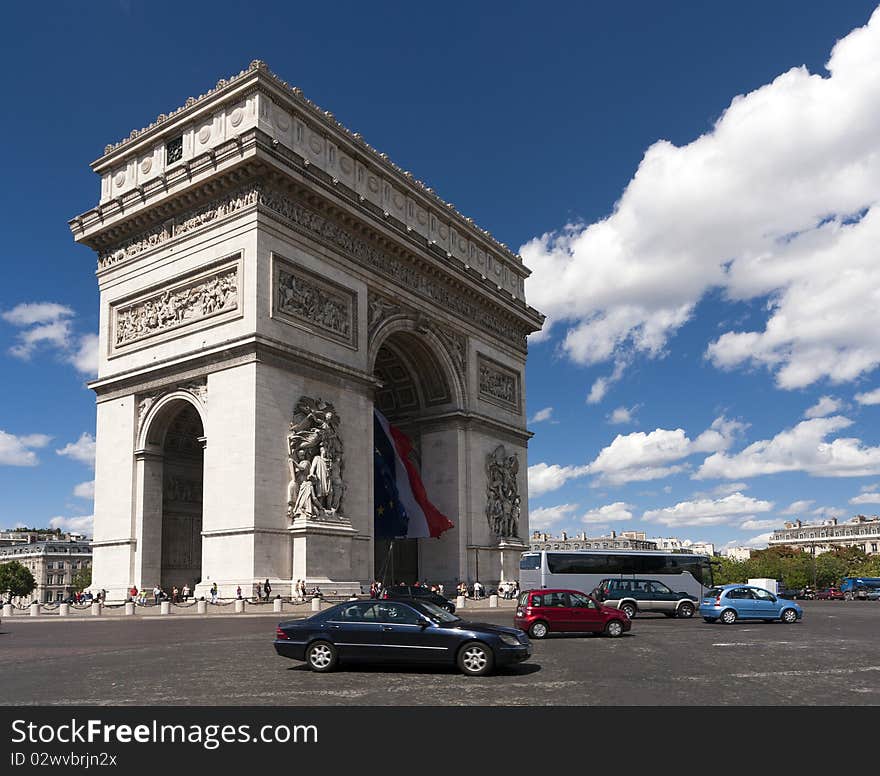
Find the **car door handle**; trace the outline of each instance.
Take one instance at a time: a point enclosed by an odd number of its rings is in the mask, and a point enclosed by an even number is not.
[[[387,625],[383,626],[382,627],[382,631],[386,632],[390,632],[394,630],[393,626]]]
[[[337,624],[332,624],[331,623],[330,628],[336,630],[341,629],[341,625]]]

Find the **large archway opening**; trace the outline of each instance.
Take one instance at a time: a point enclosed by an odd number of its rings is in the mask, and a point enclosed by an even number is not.
[[[161,485],[155,498],[149,500],[153,507],[145,509],[143,538],[145,559],[144,572],[150,579],[142,579],[144,586],[158,584],[167,592],[187,586],[193,591],[202,577],[202,518],[204,451],[204,429],[202,419],[195,406],[186,398],[175,398],[163,402],[151,420],[146,442],[153,455],[150,470],[155,482]]]
[[[385,339],[375,355],[374,374],[381,384],[374,396],[374,405],[388,420],[411,439],[417,464],[424,475],[423,434],[426,422],[433,416],[454,405],[456,394],[443,366],[421,336],[413,331],[396,331]],[[401,583],[410,584],[426,578],[428,571],[436,564],[426,563],[433,539],[377,538],[374,542],[374,560],[375,576],[387,586]],[[429,488],[428,496],[434,498]]]

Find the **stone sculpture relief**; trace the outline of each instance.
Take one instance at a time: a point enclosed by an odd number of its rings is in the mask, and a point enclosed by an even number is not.
[[[484,358],[479,358],[479,391],[481,398],[507,405],[514,409],[518,410],[517,381],[516,375],[498,367]]]
[[[353,343],[353,299],[351,293],[337,292],[306,277],[303,273],[288,271],[281,264],[277,270],[276,291],[276,311],[285,315],[308,322],[349,343]]]
[[[296,406],[287,436],[290,477],[287,496],[288,516],[292,519],[299,517],[315,520],[337,519],[340,515],[345,488],[343,480],[343,447],[339,432],[339,418],[332,404],[319,399],[302,397]]]
[[[114,346],[119,347],[217,313],[236,309],[238,305],[237,268],[228,268],[211,276],[154,295],[127,307],[115,308],[115,329]]]
[[[517,477],[519,466],[517,453],[508,456],[503,445],[499,445],[491,454],[487,455],[486,465],[487,479],[487,500],[486,513],[492,532],[501,537],[517,537],[519,520],[521,511],[521,498],[518,493]]]

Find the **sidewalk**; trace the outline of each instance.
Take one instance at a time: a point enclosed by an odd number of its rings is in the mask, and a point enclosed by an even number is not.
[[[289,618],[304,618],[314,614],[311,600],[300,602],[283,599],[280,612],[274,610],[274,599],[266,603],[243,599],[243,611],[237,612],[235,608],[236,599],[219,601],[216,605],[208,602],[205,614],[198,614],[197,602],[193,601],[185,604],[171,604],[169,614],[161,615],[161,607],[153,604],[135,606],[135,614],[126,616],[124,603],[112,603],[101,606],[100,614],[95,614],[91,606],[81,606],[70,605],[68,616],[60,616],[58,604],[41,605],[41,615],[34,616],[30,614],[30,608],[15,608],[12,617],[4,615],[2,619],[8,620],[37,622],[85,620],[92,621],[144,618],[154,619],[176,617],[205,617],[280,616],[285,615]],[[479,611],[512,610],[516,604],[515,599],[498,599],[496,607],[491,606],[489,596],[481,599],[466,599],[464,607],[457,608],[456,613],[464,619],[468,619],[468,612]],[[322,599],[321,610],[350,599]],[[361,596],[360,600],[370,600]]]

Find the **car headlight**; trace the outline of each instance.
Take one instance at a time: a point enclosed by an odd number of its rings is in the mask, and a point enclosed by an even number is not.
[[[510,646],[520,646],[520,642],[517,636],[508,634],[503,634],[499,636],[503,643]]]

